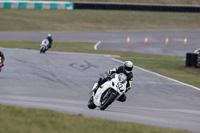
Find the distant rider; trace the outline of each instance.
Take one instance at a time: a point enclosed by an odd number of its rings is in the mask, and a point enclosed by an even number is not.
[[[47,34],[49,35],[45,38],[48,39],[49,43],[49,48],[53,47],[52,46],[53,39],[52,38],[51,34]]]
[[[132,74],[133,67],[133,63],[130,61],[125,61],[123,65],[112,69],[113,70],[108,71],[108,75],[107,77],[102,79],[103,78],[99,78],[97,87],[94,89],[94,93],[96,93],[96,92],[100,86],[111,78],[110,76],[114,73],[120,74],[118,73],[124,73],[127,77],[127,79],[126,92],[131,89],[131,83],[133,80],[133,72]],[[118,100],[118,101],[125,102],[126,100],[126,96],[124,93]]]
[[[1,52],[3,51],[0,51],[0,55],[2,62],[2,68],[4,65],[5,58],[3,53]]]

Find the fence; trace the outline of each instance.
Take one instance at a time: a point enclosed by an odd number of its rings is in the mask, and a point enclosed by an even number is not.
[[[200,12],[200,6],[182,6],[168,5],[164,5],[146,4],[126,4],[108,3],[96,3],[78,2],[74,2],[74,9],[81,9],[104,10],[128,10],[145,11],[159,11],[178,12]]]
[[[60,2],[48,1],[50,2],[46,1],[0,1],[0,8],[4,8],[19,9],[46,9],[63,10],[73,10],[74,8],[74,4],[70,2]]]
[[[24,1],[10,0],[12,1],[6,0],[0,0],[0,8],[4,8],[21,9],[50,9],[63,10],[68,9],[66,10],[81,9],[101,10],[126,10],[145,11],[157,11],[162,12],[160,11],[169,12],[200,12],[200,6],[186,6],[170,5],[166,5],[146,4],[137,4],[111,3],[97,3],[81,2],[77,2],[71,3],[73,2],[46,1]]]

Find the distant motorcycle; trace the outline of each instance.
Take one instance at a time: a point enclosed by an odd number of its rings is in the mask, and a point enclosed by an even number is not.
[[[1,57],[0,58],[0,73],[2,68],[3,64],[2,66],[3,63]]]
[[[43,39],[42,43],[41,41],[40,53],[44,53],[48,50],[49,46],[49,42],[48,39]]]
[[[112,74],[109,80],[103,84],[99,87],[96,93],[93,92],[93,90],[97,87],[97,83],[95,83],[92,89],[92,95],[90,99],[89,100],[88,104],[88,108],[93,109],[94,109],[99,106],[100,110],[104,110],[116,100],[124,93],[126,92],[127,76],[123,73],[119,73],[121,74]]]

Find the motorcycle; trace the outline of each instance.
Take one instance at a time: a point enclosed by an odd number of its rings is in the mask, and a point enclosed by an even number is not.
[[[48,50],[49,46],[49,42],[48,39],[43,39],[42,43],[41,41],[40,53],[44,53]]]
[[[1,73],[2,63],[3,63],[1,57],[0,58],[0,71]]]
[[[104,110],[116,100],[123,94],[126,92],[127,77],[124,73],[120,73],[118,74],[113,74],[110,76],[110,80],[109,80],[100,86],[96,92],[95,94],[93,90],[97,87],[98,83],[95,83],[93,87],[92,88],[92,95],[88,102],[88,108],[90,109],[94,109],[99,106],[100,110]]]

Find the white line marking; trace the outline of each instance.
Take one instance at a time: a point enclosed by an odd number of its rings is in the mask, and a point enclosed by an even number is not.
[[[121,106],[111,105],[113,107],[118,108],[122,108],[126,109],[124,108],[131,110],[142,110],[157,111],[169,112],[180,113],[186,113],[196,115],[200,115],[200,111],[198,110],[193,110],[181,109],[171,108],[167,109],[157,108],[152,108],[138,107],[129,107],[131,106],[127,107],[128,106],[124,107],[126,106]]]
[[[136,82],[135,80],[134,84],[142,84],[140,83],[145,84],[152,84],[156,85],[154,84],[159,85],[164,85],[162,84],[169,85],[177,85],[175,86],[181,85],[181,86],[183,85],[176,82],[174,83],[167,83],[157,82],[151,81],[153,82],[144,82],[146,83],[139,81]]]
[[[94,47],[94,50],[97,50],[98,45],[102,42],[100,41],[96,43]]]
[[[157,73],[144,69],[137,66],[133,66],[135,67],[146,72],[150,73],[163,78],[176,82],[181,84],[192,88],[200,91],[200,88],[190,85],[186,83],[184,83],[180,81],[167,77]],[[113,60],[118,62],[123,63],[123,61],[118,60],[114,58],[110,58]]]

